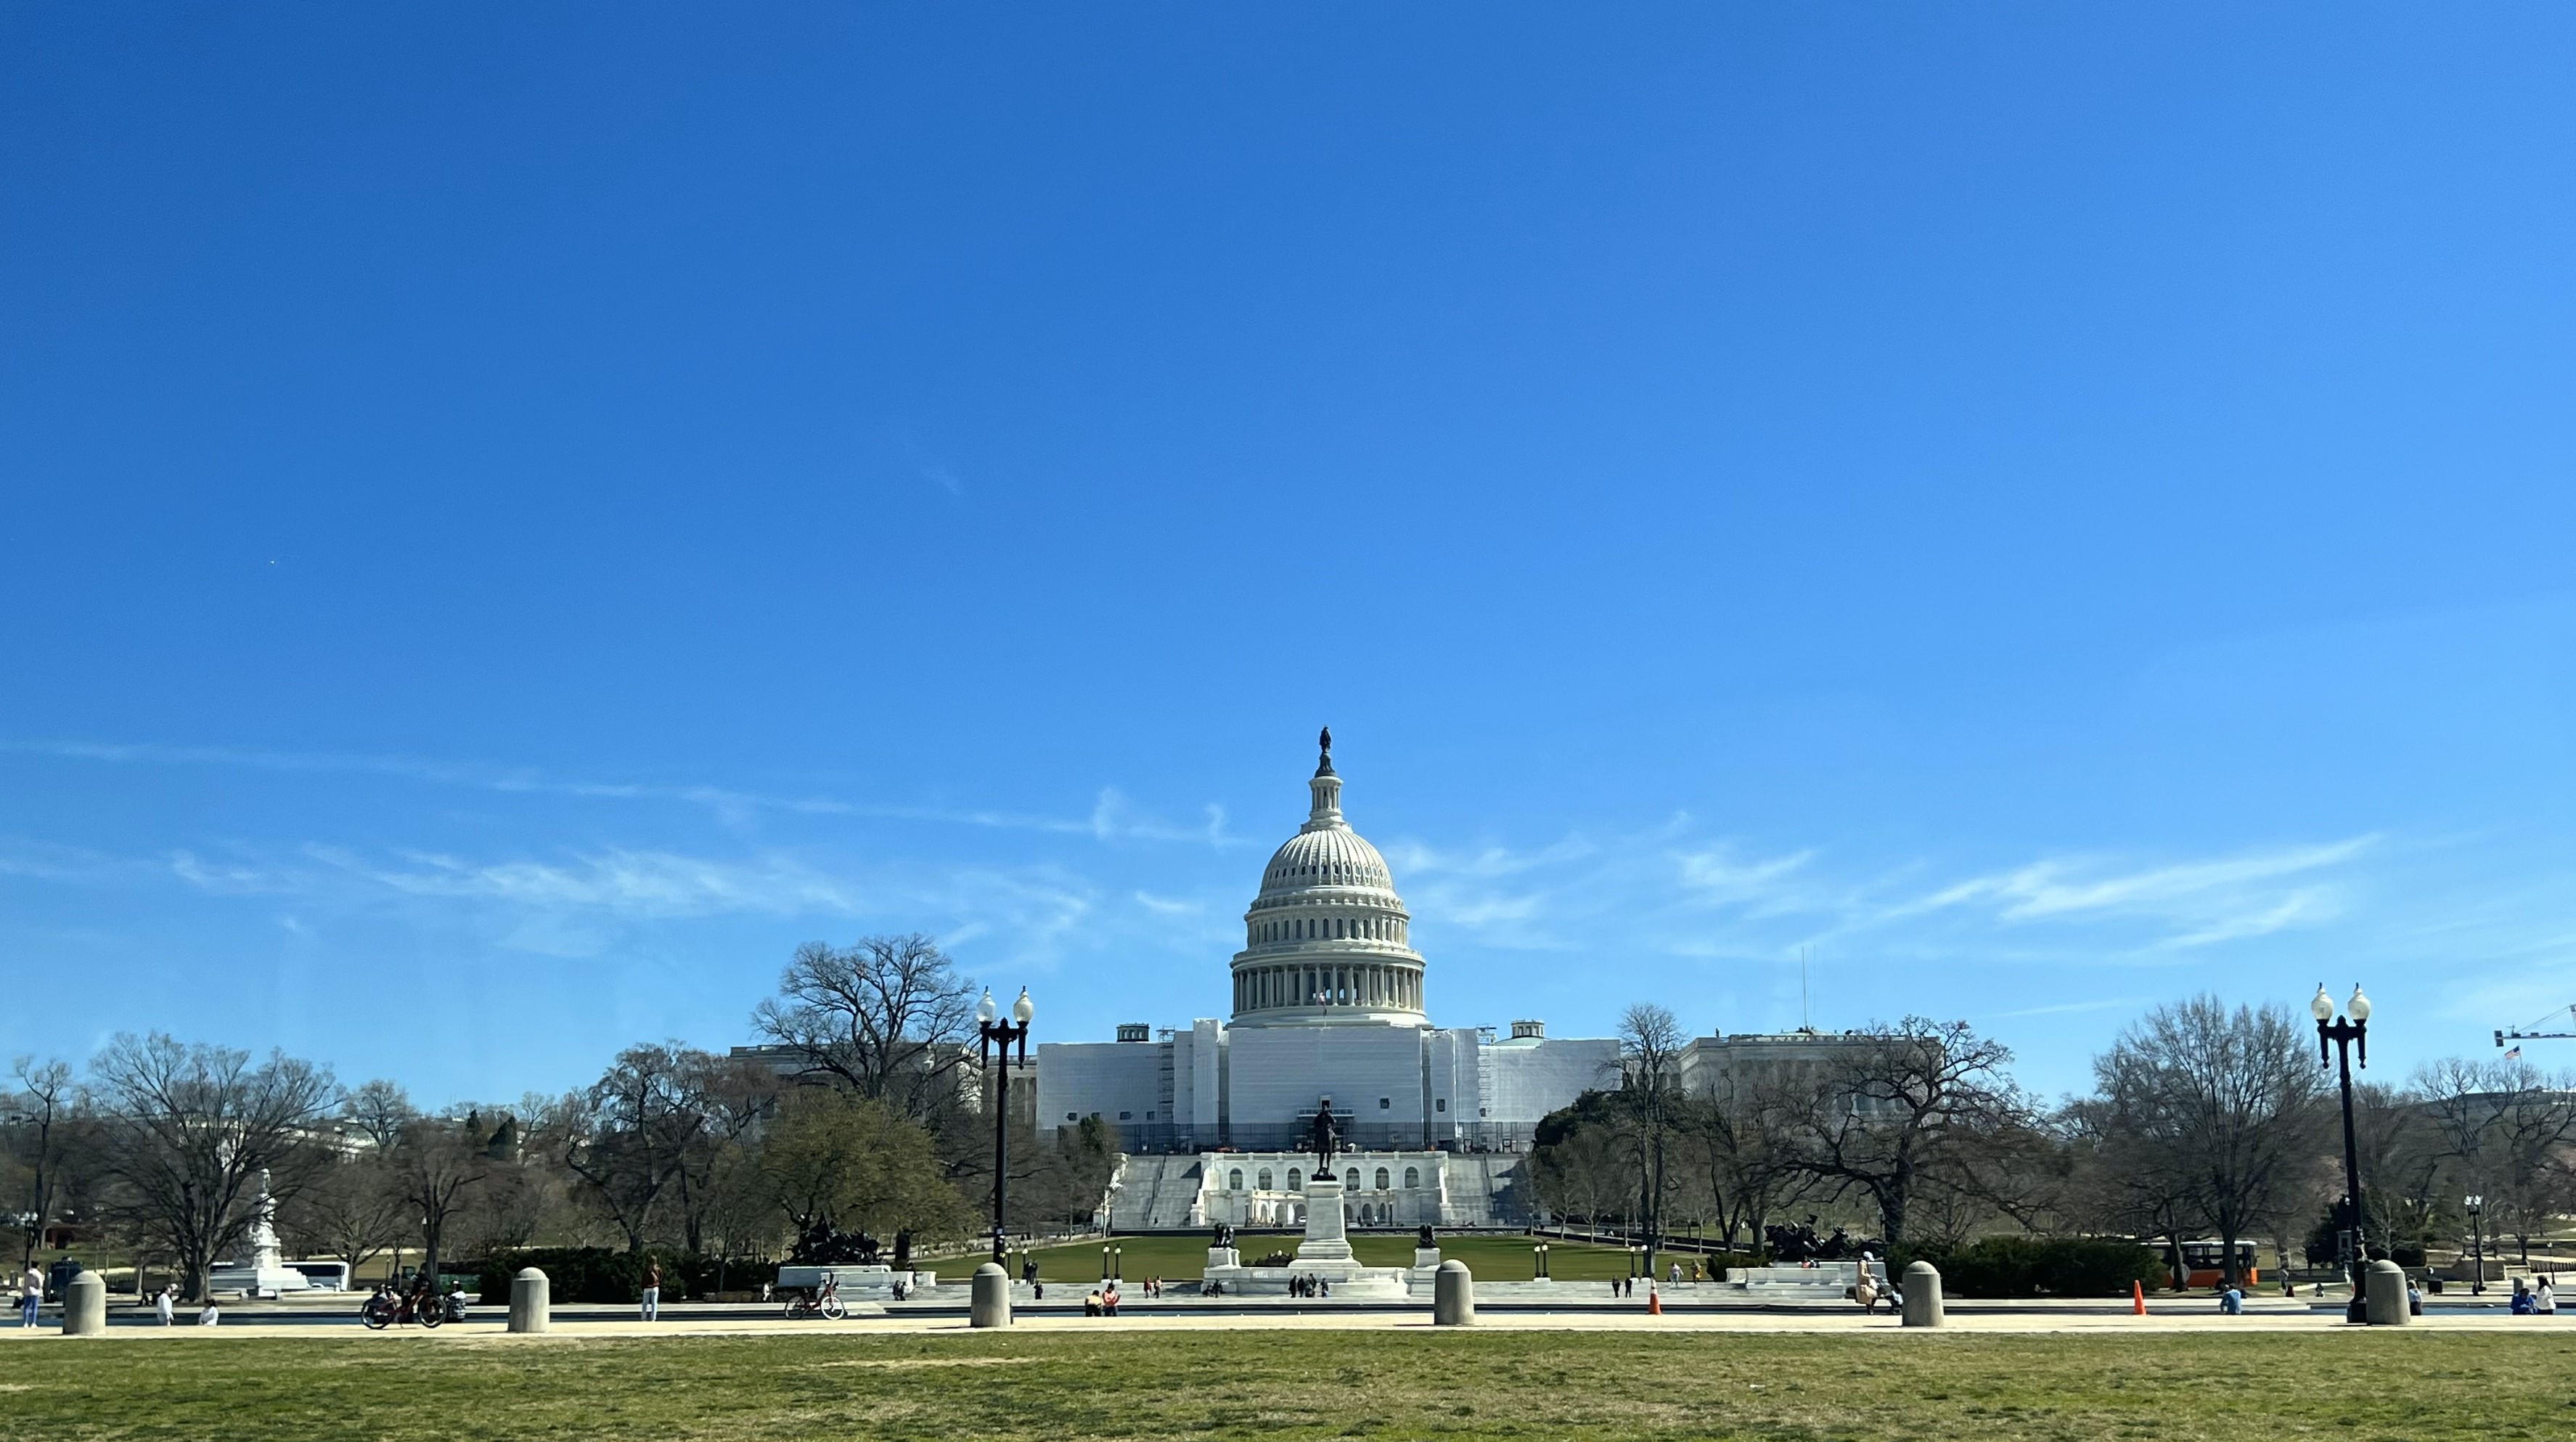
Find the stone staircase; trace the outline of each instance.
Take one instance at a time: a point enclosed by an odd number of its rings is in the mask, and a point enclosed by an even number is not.
[[[1198,1200],[1203,1178],[1201,1159],[1196,1154],[1151,1156],[1129,1155],[1122,1157],[1109,1219],[1112,1230],[1123,1232],[1188,1230],[1197,1226],[1190,1215]]]

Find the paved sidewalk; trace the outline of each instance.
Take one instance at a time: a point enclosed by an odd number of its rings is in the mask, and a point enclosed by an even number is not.
[[[1475,1331],[1606,1331],[1683,1334],[1712,1333],[1837,1334],[1930,1338],[1964,1334],[2061,1334],[2244,1331],[2359,1334],[2576,1329],[2576,1319],[2503,1315],[2436,1315],[2400,1329],[2354,1327],[2329,1314],[2284,1312],[2250,1315],[1952,1314],[1945,1328],[1905,1330],[1890,1316],[1764,1314],[1522,1313],[1480,1315]],[[456,1323],[438,1329],[398,1328],[384,1331],[228,1320],[216,1328],[110,1327],[110,1341],[185,1338],[364,1338],[386,1345],[546,1345],[592,1339],[828,1335],[845,1336],[1006,1335],[998,1332],[975,1333],[960,1318],[891,1316],[793,1324],[718,1320],[646,1323],[637,1320],[558,1322],[546,1335],[512,1336],[497,1322]],[[1009,1329],[1010,1334],[1275,1330],[1432,1331],[1427,1308],[1417,1313],[1238,1315],[1132,1315],[1113,1319],[1049,1316],[1025,1317]],[[61,1340],[53,1329],[4,1329],[0,1334],[27,1340]]]

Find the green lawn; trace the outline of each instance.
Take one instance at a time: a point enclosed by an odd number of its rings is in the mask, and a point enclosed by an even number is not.
[[[1121,1251],[1120,1274],[1130,1280],[1153,1276],[1175,1281],[1199,1279],[1204,1269],[1208,1240],[1204,1233],[1186,1236],[1144,1235],[1110,1239]],[[1458,1236],[1439,1239],[1444,1257],[1464,1261],[1478,1277],[1502,1281],[1527,1281],[1532,1273],[1531,1241],[1520,1236]],[[1558,1280],[1603,1280],[1628,1274],[1626,1254],[1618,1248],[1559,1242],[1550,1244],[1550,1271]],[[1036,1251],[1043,1281],[1092,1283],[1101,1276],[1101,1244],[1093,1242]],[[1411,1266],[1415,1242],[1413,1235],[1353,1235],[1354,1254],[1367,1266]],[[1260,1232],[1237,1233],[1237,1249],[1248,1265],[1274,1249],[1293,1253],[1302,1234],[1296,1231]],[[935,1265],[943,1278],[971,1271],[974,1258],[943,1260]],[[1689,1257],[1682,1259],[1687,1276]]]
[[[2576,1420],[2576,1334],[2338,1332],[2076,1336],[1501,1333],[1221,1331],[1158,1334],[1142,1329],[1080,1334],[716,1337],[515,1343],[447,1334],[395,1338],[193,1339],[12,1343],[0,1348],[0,1397],[13,1439],[216,1439],[259,1436],[310,1442],[512,1442],[516,1439],[937,1439],[1453,1437],[1760,1439],[1764,1442],[2116,1439],[2228,1442],[2298,1436],[2349,1442],[2568,1437]]]

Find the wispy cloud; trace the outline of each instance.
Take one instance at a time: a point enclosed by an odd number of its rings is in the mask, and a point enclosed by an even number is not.
[[[0,752],[117,764],[217,766],[282,772],[372,775],[491,792],[586,799],[673,802],[703,807],[736,823],[762,811],[937,823],[1088,837],[1104,842],[1173,842],[1235,849],[1252,843],[1227,832],[1224,809],[1208,804],[1197,824],[1175,822],[1141,812],[1116,788],[1102,788],[1088,816],[1064,817],[1000,810],[858,802],[827,797],[779,795],[713,785],[615,782],[553,777],[534,769],[406,756],[374,756],[141,743],[0,740]]]

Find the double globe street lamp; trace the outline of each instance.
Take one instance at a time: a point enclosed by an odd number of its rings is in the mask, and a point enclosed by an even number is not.
[[[2336,1005],[2321,982],[2309,1007],[2318,1027],[2321,1067],[2328,1063],[2328,1044],[2332,1042],[2339,1071],[2347,1191],[2342,1206],[2342,1225],[2338,1234],[2340,1258],[2352,1282],[2346,1321],[2359,1324],[2367,1321],[2366,1294],[2368,1265],[2357,1163],[2352,1074],[2353,1051],[2357,1043],[2362,1067],[2367,1065],[2366,1024],[2373,1007],[2357,983],[2344,1008],[2348,1020],[2336,1018]]]
[[[974,1009],[979,1031],[979,1065],[998,1068],[992,1089],[995,1123],[992,1262],[1003,1264],[1006,1250],[1007,1156],[1007,1123],[1011,1049],[1016,1043],[1021,1067],[1027,1067],[1026,1042],[1035,1008],[1025,986],[1012,1006],[1009,1020],[998,1020],[999,1011],[988,988]]]
[[[2480,1193],[2464,1196],[2464,1205],[2473,1226],[2473,1260],[2472,1295],[2482,1295],[2484,1287],[2482,1217],[2484,1198]]]

